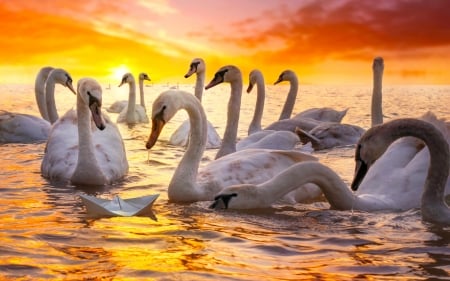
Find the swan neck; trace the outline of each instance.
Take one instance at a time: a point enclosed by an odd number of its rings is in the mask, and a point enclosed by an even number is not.
[[[242,79],[236,79],[230,83],[231,89],[231,93],[228,105],[227,116],[227,123],[226,127],[222,141],[221,147],[216,155],[216,159],[231,153],[236,152],[236,143],[240,111],[242,91],[243,88]]]
[[[256,82],[257,88],[257,95],[255,109],[252,121],[251,121],[248,132],[248,135],[262,130],[261,123],[264,109],[265,97],[265,85],[264,80],[261,76]]]
[[[41,69],[36,78],[35,83],[35,96],[37,105],[40,113],[43,119],[49,121],[46,102],[45,85],[46,80],[52,68],[48,67],[46,68]]]
[[[202,98],[204,86],[205,80],[205,73],[206,72],[202,71],[198,73],[197,73],[196,77],[195,90],[195,95],[200,102],[202,102]]]
[[[307,183],[314,183],[321,189],[333,209],[345,210],[350,209],[355,205],[355,197],[345,183],[336,173],[326,166],[317,162],[307,161],[296,164],[283,171],[270,181],[266,182],[260,186],[264,191],[266,198],[270,198],[277,199]]]
[[[145,108],[145,104],[144,89],[144,83],[143,79],[139,79],[139,84],[140,100],[140,105]]]
[[[105,184],[105,179],[96,159],[95,154],[94,146],[92,138],[92,131],[97,129],[95,128],[91,128],[91,113],[88,107],[79,95],[77,99],[78,139],[78,158],[75,170],[72,176],[71,181],[76,184]]]
[[[298,91],[298,80],[296,76],[290,78],[289,83],[290,81],[290,87],[286,100],[279,118],[279,120],[288,119],[289,119],[292,113],[295,103]]]
[[[134,81],[130,82],[129,83],[129,96],[127,109],[127,113],[126,118],[128,123],[135,123],[136,121],[134,120],[135,118],[136,97],[136,85]]]
[[[188,114],[191,126],[189,140],[187,148],[179,164],[176,169],[169,185],[168,192],[169,200],[177,202],[184,201],[182,202],[197,201],[202,192],[199,189],[197,182],[197,178],[198,170],[202,156],[206,147],[207,135],[207,123],[206,115],[201,105],[197,99],[189,95],[190,98],[187,99],[184,107]]]
[[[379,70],[374,70],[373,75],[373,89],[372,96],[371,111],[371,115],[372,127],[376,125],[384,123],[383,122],[382,101],[382,82],[383,70],[381,69],[377,69]]]
[[[55,83],[54,78],[50,75],[47,80],[46,83],[45,90],[46,100],[46,104],[49,121],[52,125],[56,120],[58,120],[59,116],[56,108],[55,95]]]

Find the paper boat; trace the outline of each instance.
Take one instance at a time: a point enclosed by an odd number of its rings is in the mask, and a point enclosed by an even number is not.
[[[79,194],[80,197],[86,208],[88,215],[95,217],[108,216],[138,216],[149,215],[156,220],[152,211],[152,206],[155,200],[158,198],[159,194],[133,198],[127,199],[123,199],[116,195],[112,200],[99,198],[92,196],[84,194]]]

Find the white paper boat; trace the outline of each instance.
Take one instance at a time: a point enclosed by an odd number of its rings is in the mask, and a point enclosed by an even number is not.
[[[152,206],[155,200],[158,198],[159,194],[133,198],[127,199],[123,199],[116,195],[112,200],[99,198],[92,196],[84,194],[79,194],[80,197],[86,208],[88,215],[95,217],[110,216],[139,216],[148,215],[156,220],[152,211]]]

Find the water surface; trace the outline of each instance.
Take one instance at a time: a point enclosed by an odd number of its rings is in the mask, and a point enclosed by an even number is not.
[[[188,116],[181,111],[165,126],[160,140],[149,153],[143,146],[150,132],[150,124],[140,124],[135,126],[119,125],[125,144],[130,168],[128,176],[121,182],[95,190],[50,182],[40,176],[40,170],[45,144],[0,144],[0,258],[0,279],[40,280],[45,279],[164,280],[433,280],[450,279],[450,229],[422,222],[419,210],[372,213],[328,210],[329,206],[326,201],[292,206],[277,205],[269,209],[254,211],[213,211],[208,208],[210,202],[199,202],[191,204],[174,204],[167,201],[167,187],[173,172],[184,152],[183,148],[170,146],[166,143],[171,134]],[[294,113],[313,107],[330,106],[339,109],[350,108],[343,122],[359,125],[367,129],[370,125],[371,85],[363,86],[301,86]],[[450,118],[450,86],[387,86],[383,91],[383,108],[386,120],[401,117],[416,117],[431,110],[441,117]],[[154,205],[155,220],[149,217],[88,218],[78,196],[78,192],[90,192],[104,198],[111,198],[116,194],[126,198],[160,193]],[[38,115],[32,85],[0,85],[2,109]],[[229,96],[229,85],[220,85],[205,92],[203,102],[209,119],[217,128],[220,135],[225,130],[226,102]],[[316,153],[320,160],[338,173],[348,183],[352,182],[354,147],[344,147]],[[267,86],[266,108],[262,124],[266,126],[277,119],[288,90],[287,85]],[[244,93],[243,97],[239,131],[239,137],[245,137],[252,116],[256,95]],[[68,90],[57,87],[57,102],[60,114],[75,106],[75,98]],[[116,100],[127,98],[127,87],[104,89],[104,107]],[[152,101],[167,85],[145,86],[147,107],[150,115]],[[213,160],[216,150],[207,150],[202,161],[203,165]],[[193,85],[180,85],[182,89],[193,92]],[[109,114],[114,121],[118,114]]]

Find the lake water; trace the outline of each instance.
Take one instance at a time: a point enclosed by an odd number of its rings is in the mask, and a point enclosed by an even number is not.
[[[41,279],[166,280],[450,280],[450,227],[444,228],[423,222],[419,210],[372,213],[328,210],[327,202],[286,206],[277,205],[270,209],[255,211],[213,211],[208,208],[210,201],[187,204],[168,203],[167,187],[173,172],[184,152],[184,148],[168,146],[167,141],[171,134],[188,115],[181,111],[164,128],[160,139],[152,150],[147,151],[144,146],[150,132],[151,124],[141,124],[131,127],[119,125],[126,148],[130,168],[128,176],[121,182],[95,191],[99,197],[112,198],[114,194],[126,198],[160,193],[153,207],[155,219],[150,217],[119,217],[94,219],[87,217],[85,209],[77,195],[84,188],[54,184],[41,177],[40,170],[45,144],[0,144],[0,279],[37,280]],[[371,85],[359,86],[319,86],[301,85],[294,113],[312,107],[330,106],[339,109],[350,108],[343,122],[357,124],[365,128],[370,126]],[[430,109],[441,117],[450,118],[450,86],[384,86],[383,103],[385,120],[401,117],[417,117]],[[34,99],[33,85],[0,85],[2,109],[39,115]],[[217,128],[219,134],[224,134],[226,106],[229,95],[229,85],[223,84],[206,91],[203,98],[203,103],[209,119]],[[320,161],[334,169],[348,184],[352,181],[354,168],[354,147],[344,147],[316,153]],[[277,119],[288,90],[288,85],[268,85],[263,125],[267,125]],[[252,116],[256,95],[243,93],[239,137],[245,137]],[[75,105],[75,96],[58,85],[56,97],[60,115]],[[119,99],[127,99],[128,87],[104,89],[104,108]],[[168,85],[150,85],[145,87],[147,107],[150,115],[152,101]],[[206,150],[202,165],[214,159],[217,150]],[[183,89],[193,92],[193,85],[179,85]],[[118,114],[109,114],[114,121]]]

